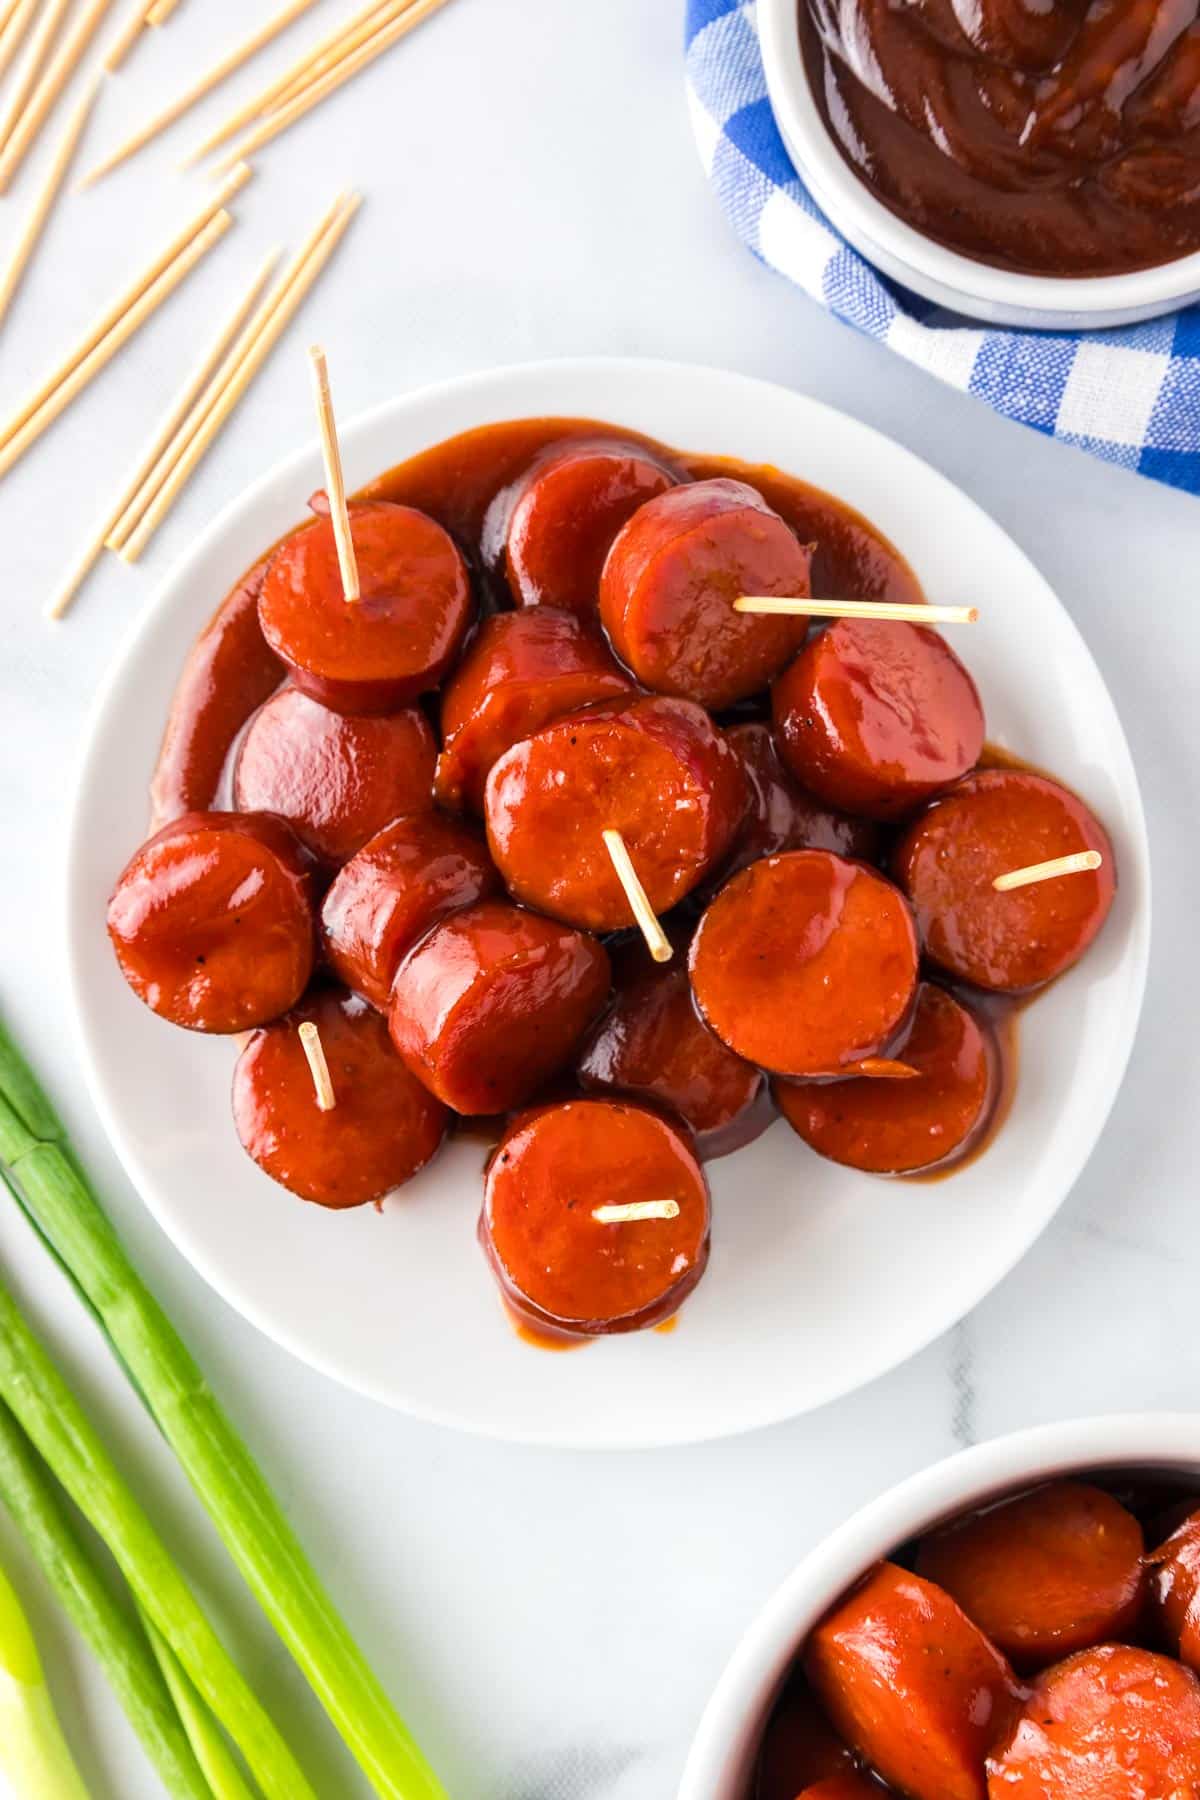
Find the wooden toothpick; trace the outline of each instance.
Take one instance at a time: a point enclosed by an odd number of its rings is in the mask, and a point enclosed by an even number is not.
[[[604,1205],[592,1210],[592,1216],[595,1221],[604,1224],[653,1220],[670,1220],[679,1216],[680,1206],[674,1199]]]
[[[671,959],[673,952],[671,944],[649,902],[621,834],[612,828],[602,831],[602,838],[638,926],[641,930],[652,958],[660,964]]]
[[[1099,869],[1104,861],[1100,852],[1090,850],[1060,857],[1024,867],[999,875],[991,883],[997,892],[1007,892],[1067,875]]]
[[[846,618],[930,624],[974,623],[979,619],[978,608],[971,606],[940,606],[904,603],[816,599],[806,597],[740,596],[733,601],[734,610],[742,613],[792,615],[827,618]]]
[[[318,1109],[324,1113],[333,1110],[337,1102],[327,1062],[317,1026],[311,1021],[303,1021],[299,1027],[300,1041],[312,1075]]]
[[[338,558],[344,597],[347,603],[357,602],[360,597],[358,569],[352,538],[340,451],[333,412],[325,353],[320,346],[312,346],[309,352],[321,435],[327,495]]]

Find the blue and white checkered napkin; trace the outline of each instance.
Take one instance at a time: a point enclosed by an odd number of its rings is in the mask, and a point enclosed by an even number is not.
[[[1149,323],[1079,334],[983,328],[930,304],[882,277],[837,235],[799,180],[771,114],[751,0],[687,0],[687,94],[700,153],[721,204],[738,234],[762,259],[846,321],[962,391],[980,396],[1004,415],[1130,469],[1192,492],[1200,492],[1200,305]]]

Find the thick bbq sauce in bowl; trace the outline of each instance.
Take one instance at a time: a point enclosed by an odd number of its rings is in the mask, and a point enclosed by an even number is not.
[[[1010,272],[1066,277],[1113,275],[1157,267],[1200,250],[1200,6],[1193,0],[1064,0],[1034,5],[1028,0],[798,0],[798,23],[807,75],[826,128],[845,161],[881,203],[923,235],[966,256]]]

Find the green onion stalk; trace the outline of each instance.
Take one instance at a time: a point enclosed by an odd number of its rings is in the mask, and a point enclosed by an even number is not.
[[[87,1417],[6,1289],[0,1284],[0,1395],[58,1480],[107,1545],[144,1613],[173,1649],[201,1695],[238,1744],[268,1800],[316,1800],[312,1790],[282,1737],[224,1648],[151,1523],[124,1482]],[[5,1137],[0,1114],[0,1143]]]
[[[0,1569],[0,1790],[20,1800],[88,1800],[87,1792],[61,1730],[45,1680],[33,1635],[14,1589]]]
[[[86,1176],[71,1153],[64,1128],[43,1090],[11,1038],[0,1025],[0,1160],[11,1170],[21,1203],[102,1323],[115,1352],[163,1432],[241,1573],[381,1800],[446,1800],[445,1792],[337,1613],[250,1452],[212,1395],[196,1363],[130,1261]]]
[[[6,1405],[0,1404],[0,1497],[63,1607],[93,1653],[127,1715],[168,1794],[175,1800],[212,1800],[212,1794],[181,1725],[171,1697],[145,1635],[114,1598],[66,1513],[51,1477]],[[47,1787],[47,1798],[58,1791]],[[43,1791],[31,1785],[31,1795]]]

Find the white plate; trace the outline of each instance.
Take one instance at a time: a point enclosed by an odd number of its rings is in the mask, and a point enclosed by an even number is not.
[[[475,425],[527,415],[588,415],[647,432],[682,448],[772,462],[845,498],[887,532],[911,561],[933,601],[977,601],[984,617],[962,642],[982,691],[992,737],[1058,773],[1097,809],[1114,838],[1121,886],[1109,924],[1084,963],[1038,1000],[1024,1021],[1017,1102],[993,1146],[961,1175],[928,1186],[876,1181],[817,1159],[779,1122],[754,1147],[711,1165],[715,1221],[710,1269],[673,1331],[602,1340],[569,1354],[547,1354],[519,1341],[507,1323],[475,1239],[483,1147],[460,1140],[384,1209],[337,1214],[300,1203],[269,1181],[240,1151],[228,1113],[233,1047],[169,1028],[136,1002],[119,976],[104,933],[104,906],[116,874],[145,831],[147,786],[172,688],[189,645],[237,576],[302,514],[305,497],[322,478],[316,441],[232,504],[174,569],[101,694],[76,795],[68,882],[71,978],[92,1092],[118,1154],[152,1212],[187,1258],[229,1303],[296,1355],[351,1387],[424,1418],[514,1440],[577,1446],[646,1446],[713,1438],[782,1420],[852,1390],[917,1351],[975,1305],[1031,1245],[1068,1192],[1098,1137],[1126,1067],[1142,997],[1149,939],[1149,868],[1142,807],[1127,745],[1106,687],[1072,622],[1038,573],[999,528],[939,474],[870,429],[797,394],[738,376],[691,366],[596,360],[519,367],[469,378],[388,403],[342,431],[348,479],[357,485],[426,446]]]

